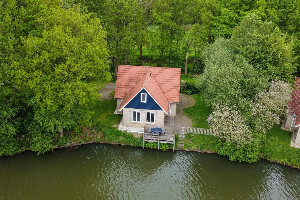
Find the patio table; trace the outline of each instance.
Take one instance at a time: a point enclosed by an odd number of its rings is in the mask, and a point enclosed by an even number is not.
[[[151,134],[156,135],[157,134],[158,135],[162,133],[162,128],[151,128]]]

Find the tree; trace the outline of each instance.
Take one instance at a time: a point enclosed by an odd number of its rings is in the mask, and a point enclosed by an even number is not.
[[[238,145],[238,146],[247,144],[251,143],[253,139],[252,134],[252,132],[250,128],[244,120],[238,109],[235,107],[230,108],[226,106],[222,105],[217,105],[215,109],[212,113],[212,128],[214,131],[215,135],[229,143],[234,143]]]
[[[257,15],[251,14],[253,15],[246,16],[244,20],[234,29],[231,39],[232,46],[236,52],[246,58],[251,65],[252,65],[263,74],[269,77],[270,80],[279,79],[284,81],[293,82],[294,78],[293,73],[297,72],[296,71],[296,67],[294,62],[295,58],[293,54],[293,41],[287,41],[286,35],[282,33],[278,27],[277,27],[271,22],[262,21]]]
[[[93,104],[98,96],[98,86],[110,79],[108,53],[104,38],[106,34],[102,27],[99,19],[93,17],[89,14],[83,12],[79,6],[72,6],[67,9],[61,7],[60,1],[40,2],[28,0],[20,3],[16,1],[1,5],[0,9],[5,9],[4,15],[0,15],[0,29],[5,31],[0,33],[1,41],[0,45],[1,53],[4,57],[1,61],[1,70],[4,69],[0,82],[1,83],[0,106],[9,106],[1,110],[0,145],[0,155],[10,155],[25,148],[43,152],[52,148],[52,143],[58,133],[67,130],[77,130],[90,122]]]
[[[230,45],[230,40],[226,39],[218,39],[215,43],[209,46],[204,50],[203,55],[205,66],[204,73],[199,77],[198,82],[199,87],[204,91],[206,102],[212,106],[221,105],[231,106],[236,105],[239,109],[243,108],[244,109],[249,108],[252,98],[253,100],[256,94],[268,87],[268,83],[265,77],[260,75],[258,71],[252,66],[240,55],[235,55],[233,50]]]
[[[266,133],[266,131],[272,128],[276,124],[280,124],[282,115],[283,116],[286,114],[287,106],[290,99],[290,95],[292,90],[289,84],[281,81],[272,81],[272,82],[268,91],[264,91],[258,94],[257,95],[252,105],[252,115],[250,116],[252,123],[255,132],[261,132]]]
[[[17,80],[15,76],[18,70],[13,67],[14,60],[19,57],[23,50],[23,47],[21,39],[29,34],[39,34],[37,18],[48,13],[48,6],[56,6],[57,2],[49,1],[29,1],[31,0],[23,1],[10,0],[12,1],[1,1],[0,4],[0,155],[11,155],[20,152],[25,148],[22,144],[22,140],[24,131],[23,129],[27,119],[28,113],[28,108],[24,102],[26,97],[26,91],[20,89],[17,85]]]

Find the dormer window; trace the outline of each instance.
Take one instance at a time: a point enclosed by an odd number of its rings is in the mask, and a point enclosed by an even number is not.
[[[145,93],[141,93],[141,101],[142,103],[146,103],[147,101],[147,94]]]

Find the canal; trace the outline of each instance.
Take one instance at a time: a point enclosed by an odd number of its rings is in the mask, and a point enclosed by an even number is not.
[[[11,157],[0,158],[0,200],[21,199],[27,200],[41,199],[45,200],[62,199],[181,199],[300,199],[300,170],[293,169],[278,164],[262,161],[252,164],[232,162],[226,158],[213,154],[205,154],[190,152],[165,152],[153,150],[100,144],[84,145],[76,150],[63,149],[43,155],[37,155],[31,152],[27,152]]]

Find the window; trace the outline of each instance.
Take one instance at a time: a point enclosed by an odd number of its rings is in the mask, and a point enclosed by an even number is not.
[[[133,111],[132,123],[133,122],[140,122],[140,112],[136,111]]]
[[[147,99],[147,94],[145,93],[141,93],[141,102],[146,103]]]
[[[151,112],[147,112],[147,116],[146,121],[148,123],[155,123],[155,113]]]

